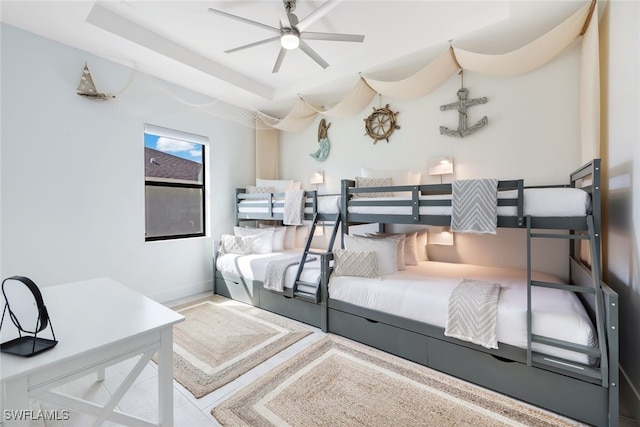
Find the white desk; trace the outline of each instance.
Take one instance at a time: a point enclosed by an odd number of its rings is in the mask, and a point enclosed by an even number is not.
[[[55,286],[40,288],[59,344],[52,349],[28,358],[0,353],[0,365],[1,419],[6,426],[29,424],[29,397],[48,401],[68,409],[96,415],[98,425],[107,420],[134,426],[173,426],[173,371],[172,326],[183,320],[183,316],[148,298],[110,279],[103,278]],[[104,368],[134,357],[140,359],[109,401],[104,406],[51,390],[60,385],[93,372],[98,372],[98,380],[104,379]],[[158,355],[158,424],[151,422],[114,410],[116,405],[157,351]],[[3,335],[16,329],[9,319],[7,326],[3,324]],[[26,410],[27,417],[15,417],[15,410]],[[44,338],[52,338],[48,329],[41,333]],[[5,342],[14,336],[3,336],[0,342]]]

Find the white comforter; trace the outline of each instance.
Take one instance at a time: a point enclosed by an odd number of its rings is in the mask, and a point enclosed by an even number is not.
[[[223,272],[241,276],[247,279],[264,282],[267,266],[271,261],[287,259],[293,256],[302,256],[303,249],[292,249],[264,254],[239,255],[237,254],[225,254],[216,258],[216,266],[217,270]],[[312,283],[318,283],[320,275],[320,264],[319,257],[310,255],[307,259],[315,258],[315,260],[306,262],[301,275],[301,281]],[[285,288],[292,288],[297,273],[298,265],[290,266],[286,271],[285,282]]]
[[[424,261],[393,276],[385,276],[381,279],[370,279],[332,275],[329,285],[329,297],[333,299],[415,320],[444,328],[446,324],[449,295],[464,277],[497,282],[501,284],[498,306],[497,337],[499,342],[522,348],[527,348],[526,300],[526,271],[513,269],[485,267],[469,265]],[[596,335],[592,324],[583,306],[573,293],[550,288],[532,287],[533,333],[591,346],[596,345]],[[582,363],[589,363],[588,357],[582,354],[534,343],[533,349],[547,354]],[[533,279],[561,283],[557,278],[536,272]]]

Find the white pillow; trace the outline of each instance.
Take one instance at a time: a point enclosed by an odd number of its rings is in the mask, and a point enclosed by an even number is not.
[[[223,234],[221,237],[221,244],[219,248],[219,254],[223,255],[227,253],[236,254],[247,255],[252,253],[253,247],[254,236],[246,236],[246,237]]]
[[[417,257],[419,261],[429,261],[427,250],[428,238],[428,229],[423,229],[425,230],[418,231],[416,235],[416,249]]]
[[[297,234],[296,227],[297,226],[284,226],[285,230],[285,235],[283,243],[284,247],[284,249],[291,249],[295,248],[296,232]]]
[[[308,225],[301,225],[296,227],[295,244],[294,248],[304,248],[306,244],[308,235],[309,233],[309,229],[310,229]]]
[[[273,252],[273,236],[274,228],[268,229],[245,228],[234,226],[234,235],[243,237],[250,236],[254,236],[254,238],[252,249],[252,253],[260,254],[263,253],[269,253]]]
[[[397,273],[398,270],[396,260],[397,241],[393,239],[375,239],[359,236],[354,236],[346,235],[344,238],[344,243],[345,249],[352,251],[375,251],[377,256],[379,269],[381,275],[388,275]]]
[[[259,226],[260,229],[273,229],[273,233],[272,248],[273,251],[281,251],[285,249],[284,241],[286,232],[286,229],[283,227],[273,227],[260,223]]]
[[[404,244],[405,250],[405,265],[414,266],[418,265],[419,258],[418,257],[417,236],[417,232],[412,232],[408,233],[405,233],[405,240]],[[426,249],[425,252],[426,255]]]
[[[368,233],[367,236],[381,236],[383,237],[388,236],[401,235],[405,237],[404,242],[404,266],[408,265],[413,266],[418,265],[419,257],[418,258],[417,236],[417,232],[403,233],[405,234],[399,233],[394,234],[390,233]],[[426,240],[425,243],[426,246]]]
[[[285,192],[293,188],[294,182],[293,180],[276,180],[256,179],[256,186],[261,187],[272,187],[276,190],[273,192]]]
[[[373,234],[367,233],[366,237],[377,239],[393,239],[396,243],[396,266],[398,270],[406,270],[405,255],[405,244],[406,236],[400,233],[396,234],[375,233]]]
[[[334,253],[334,264],[333,275],[338,276],[349,276],[371,278],[380,278],[376,252],[370,251],[366,251],[366,252],[337,249]]]

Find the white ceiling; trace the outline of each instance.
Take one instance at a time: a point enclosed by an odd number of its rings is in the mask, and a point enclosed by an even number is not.
[[[364,43],[309,40],[308,44],[331,65],[324,69],[298,49],[288,52],[278,73],[271,73],[281,45],[275,41],[233,53],[223,51],[274,36],[268,30],[207,11],[214,8],[277,28],[284,6],[282,0],[174,1],[125,0],[119,1],[1,1],[0,17],[3,22],[131,67],[207,95],[239,106],[255,108],[274,115],[286,114],[300,94],[318,105],[330,105],[338,101],[357,81],[359,73],[379,79],[396,80],[410,75],[427,64],[453,40],[454,45],[489,53],[502,53],[521,46],[543,34],[585,4],[585,0],[557,1],[496,0],[436,1],[330,0],[332,8],[320,19],[309,26],[308,31],[365,35]],[[327,0],[298,0],[295,12],[300,21]]]

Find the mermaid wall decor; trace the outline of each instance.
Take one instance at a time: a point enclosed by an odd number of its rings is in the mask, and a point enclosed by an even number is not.
[[[320,122],[318,128],[318,142],[320,146],[315,153],[308,154],[317,161],[321,162],[326,160],[329,154],[330,148],[330,143],[328,137],[328,130],[332,123],[327,123],[323,117]]]

